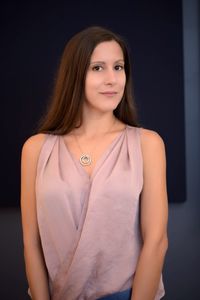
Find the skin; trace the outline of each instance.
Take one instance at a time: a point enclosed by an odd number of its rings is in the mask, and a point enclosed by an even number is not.
[[[113,41],[100,43],[95,49],[92,55],[90,66],[86,75],[85,92],[86,97],[83,109],[83,123],[81,127],[73,131],[63,138],[69,149],[74,156],[79,159],[81,153],[74,136],[78,138],[79,143],[84,150],[92,153],[94,160],[92,166],[83,167],[90,177],[98,160],[107,147],[118,134],[125,128],[125,124],[114,118],[113,111],[120,101],[123,94],[126,78],[123,66],[123,54],[119,45]],[[164,260],[168,245],[167,234],[168,204],[167,200],[166,177],[166,166],[165,147],[162,138],[154,131],[145,129],[141,129],[141,146],[143,158],[143,167],[144,183],[141,195],[141,230],[143,241],[143,245],[137,266],[133,284],[132,300],[154,300],[163,266]],[[24,248],[24,253],[27,276],[33,300],[50,300],[48,286],[47,273],[42,252],[36,214],[35,185],[36,171],[39,154],[45,138],[45,134],[37,134],[29,138],[24,144],[22,149],[21,164],[21,208]],[[111,95],[107,95],[101,93],[106,91],[115,91],[118,93]]]
[[[124,59],[122,50],[118,43],[114,41],[109,41],[107,42],[103,42],[97,45],[92,54],[89,67],[86,75],[85,88],[85,99],[83,107],[83,122],[81,127],[73,131],[64,138],[67,147],[74,157],[78,160],[82,151],[83,152],[92,153],[93,164],[89,166],[84,166],[85,170],[90,178],[97,162],[108,146],[124,129],[125,125],[114,117],[113,111],[120,102],[123,95],[126,81],[126,76],[124,68]]]
[[[168,246],[167,230],[168,210],[167,192],[166,183],[166,161],[164,144],[162,138],[154,131],[143,129],[141,133],[141,142],[143,158],[143,167],[144,183],[141,195],[141,230],[143,241],[143,245],[137,266],[135,276],[133,283],[133,287],[132,300],[154,300],[163,266],[165,256]]]
[[[37,223],[36,209],[35,188],[36,171],[39,153],[43,143],[45,136],[44,134],[38,134],[29,138],[24,144],[22,149],[21,160],[21,212],[23,235],[24,250],[24,254],[26,273],[29,285],[31,291],[32,299],[37,300],[43,299],[44,300],[50,300],[49,292],[48,287],[47,274],[43,257],[39,234],[39,231]]]
[[[86,75],[85,90],[84,115],[84,120],[92,115],[97,117],[106,114],[106,116],[112,116],[113,111],[117,106],[120,102],[123,95],[126,81],[126,77],[124,69],[124,62],[123,53],[119,45],[114,41],[110,41],[101,43],[96,47],[92,54],[89,68]]]

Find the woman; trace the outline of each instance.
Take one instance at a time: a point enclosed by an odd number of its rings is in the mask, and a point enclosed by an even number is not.
[[[164,144],[162,139],[156,132],[141,128],[137,125],[135,109],[132,97],[131,86],[130,61],[126,45],[121,37],[106,29],[99,27],[90,27],[73,36],[65,47],[58,72],[51,104],[37,134],[32,136],[24,143],[22,151],[21,184],[21,205],[25,262],[30,296],[35,300],[113,299],[149,300],[162,298],[164,294],[162,278],[162,269],[167,248],[167,217],[168,213],[166,183],[166,168]]]

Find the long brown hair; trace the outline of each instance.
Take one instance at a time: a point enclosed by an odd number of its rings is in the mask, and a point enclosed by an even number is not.
[[[82,110],[84,98],[86,73],[89,66],[91,56],[96,46],[102,42],[114,40],[119,44],[123,52],[125,64],[126,83],[123,97],[113,113],[118,119],[127,124],[133,126],[138,126],[135,105],[133,99],[131,71],[130,59],[127,46],[122,37],[105,28],[95,26],[93,27],[89,27],[73,36],[66,45],[62,55],[55,82],[52,98],[46,114],[44,116],[40,121],[38,132],[43,133],[48,133],[62,135],[69,133],[71,130],[80,126],[82,121]]]

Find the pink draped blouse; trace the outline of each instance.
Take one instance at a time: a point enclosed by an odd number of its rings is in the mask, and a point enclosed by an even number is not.
[[[97,163],[90,178],[79,162],[73,156],[68,149],[62,136],[47,134],[39,156],[36,181],[36,199],[38,223],[42,247],[49,278],[49,286],[52,300],[93,300],[132,287],[134,275],[142,244],[139,222],[140,194],[143,186],[143,165],[140,141],[140,129],[126,124],[126,127],[107,148]],[[161,274],[159,286],[155,300],[161,299],[165,293]]]

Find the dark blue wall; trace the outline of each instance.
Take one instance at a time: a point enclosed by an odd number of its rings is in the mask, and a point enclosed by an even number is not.
[[[1,23],[0,29],[1,37],[0,59],[1,63],[1,101],[3,105],[3,111],[2,115],[3,123],[2,139],[5,147],[1,148],[3,160],[1,165],[2,185],[0,205],[9,206],[19,206],[20,166],[20,160],[21,148],[26,138],[32,135],[37,123],[45,108],[49,97],[51,93],[54,76],[64,45],[71,36],[78,31],[90,25],[98,25],[105,26],[121,34],[128,41],[131,51],[135,95],[141,126],[158,131],[165,140],[168,166],[167,174],[169,202],[182,202],[186,200],[185,189],[185,151],[184,118],[183,73],[182,22],[182,5],[181,0],[171,1],[166,0],[160,1],[150,1],[146,0],[134,1],[125,0],[119,6],[115,0],[94,2],[87,0],[82,1],[39,2],[35,1],[8,1],[1,5],[0,13]],[[6,196],[9,189],[9,197]]]

